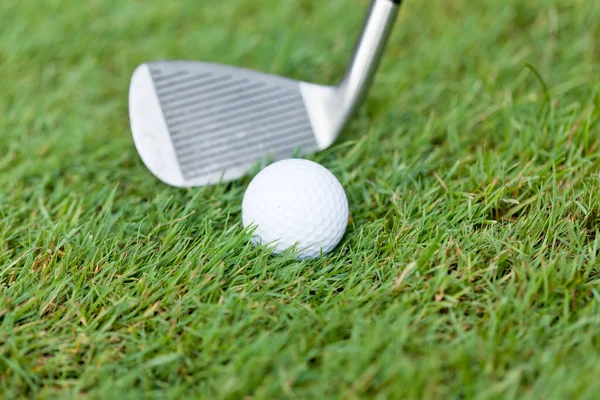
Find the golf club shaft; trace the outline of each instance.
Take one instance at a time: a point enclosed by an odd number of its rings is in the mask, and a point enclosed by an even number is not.
[[[347,99],[351,99],[347,112],[352,112],[364,98],[372,81],[396,19],[400,5],[401,0],[374,0],[372,4],[361,35],[357,45],[350,65],[342,81],[339,86],[339,90],[343,91]]]

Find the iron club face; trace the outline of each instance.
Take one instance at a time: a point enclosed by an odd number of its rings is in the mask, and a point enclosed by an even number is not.
[[[142,64],[135,70],[131,82],[129,96],[129,113],[134,143],[146,167],[163,182],[176,187],[197,187],[237,179],[261,162],[298,156],[325,149],[333,144],[367,93],[398,12],[400,0],[374,0],[346,75],[338,85],[326,86],[297,81],[278,76],[236,67],[197,61],[159,61]]]

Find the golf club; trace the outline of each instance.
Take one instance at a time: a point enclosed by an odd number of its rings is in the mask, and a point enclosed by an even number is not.
[[[367,93],[396,19],[401,0],[374,0],[347,72],[339,84],[334,86],[318,85],[236,67],[198,61],[159,61],[142,64],[133,73],[129,95],[129,109],[131,128],[135,145],[146,167],[164,183],[178,187],[195,187],[238,179],[260,162],[299,156],[325,149],[333,144]]]

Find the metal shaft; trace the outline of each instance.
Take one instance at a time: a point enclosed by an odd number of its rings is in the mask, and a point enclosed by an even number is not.
[[[338,86],[338,90],[342,92],[347,102],[345,109],[348,114],[352,114],[365,97],[367,93],[379,64],[383,52],[385,48],[397,17],[400,4],[400,0],[374,0],[368,15],[349,67],[342,81]]]
[[[369,12],[350,64],[345,76],[337,86],[325,86],[301,82],[300,87],[315,134],[320,149],[325,149],[334,143],[367,93],[396,19],[400,4],[400,0],[374,0]]]

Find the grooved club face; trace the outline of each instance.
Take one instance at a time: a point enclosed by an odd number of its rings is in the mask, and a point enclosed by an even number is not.
[[[198,62],[167,61],[142,64],[134,74],[130,90],[130,115],[134,140],[145,164],[154,174],[166,183],[176,186],[199,186],[237,178],[261,161],[282,159],[316,150],[318,146],[300,89],[299,82],[267,74],[222,65]]]

